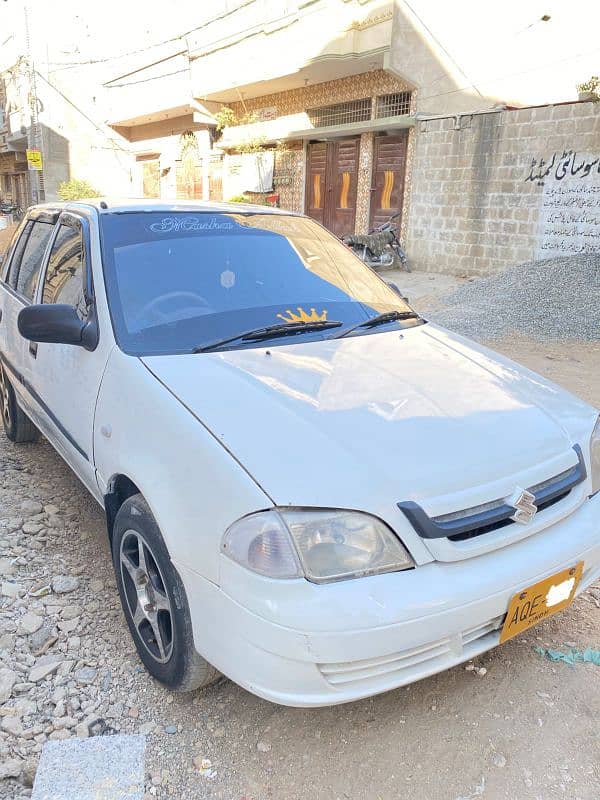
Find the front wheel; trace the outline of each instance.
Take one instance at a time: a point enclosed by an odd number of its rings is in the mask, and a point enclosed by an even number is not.
[[[183,584],[171,561],[157,524],[144,498],[139,493],[126,500],[117,513],[114,524],[112,543],[113,559],[121,601],[128,626],[141,660],[149,673],[166,687],[174,691],[188,691],[207,686],[218,678],[220,673],[198,654],[194,646],[190,612]]]

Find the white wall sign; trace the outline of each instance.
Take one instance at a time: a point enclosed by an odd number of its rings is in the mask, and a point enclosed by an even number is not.
[[[247,192],[270,192],[273,187],[274,154],[272,150],[263,150],[263,151],[226,156],[224,161],[223,192],[225,199]]]
[[[533,160],[529,174],[526,179],[543,186],[540,211],[536,257],[541,258],[591,253],[600,253],[600,153],[579,153],[569,151],[554,154],[546,160],[542,158]]]

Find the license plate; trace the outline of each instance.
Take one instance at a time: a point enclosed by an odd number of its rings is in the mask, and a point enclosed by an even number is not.
[[[542,620],[564,609],[572,602],[583,571],[584,562],[580,562],[575,565],[551,576],[515,594],[510,601],[506,618],[500,636],[501,643],[526,630]]]

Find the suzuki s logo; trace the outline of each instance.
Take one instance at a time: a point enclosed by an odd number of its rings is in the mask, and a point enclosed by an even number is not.
[[[530,492],[517,487],[514,493],[508,500],[508,504],[515,508],[515,513],[510,517],[514,521],[523,524],[530,523],[538,510],[535,504],[535,496]]]

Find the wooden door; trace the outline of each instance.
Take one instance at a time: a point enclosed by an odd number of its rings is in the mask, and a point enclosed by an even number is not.
[[[394,214],[401,213],[403,203],[407,148],[408,132],[406,131],[400,134],[391,136],[376,136],[374,142],[373,168],[372,175],[370,213],[370,229],[377,227]],[[397,222],[401,221],[400,217]]]
[[[326,183],[328,153],[328,143],[324,142],[309,143],[307,153],[306,184],[306,200],[305,205],[307,215],[326,226],[325,215]]]
[[[356,205],[359,147],[359,138],[313,143],[309,144],[307,155],[306,214],[318,221],[338,236],[354,232]]]

